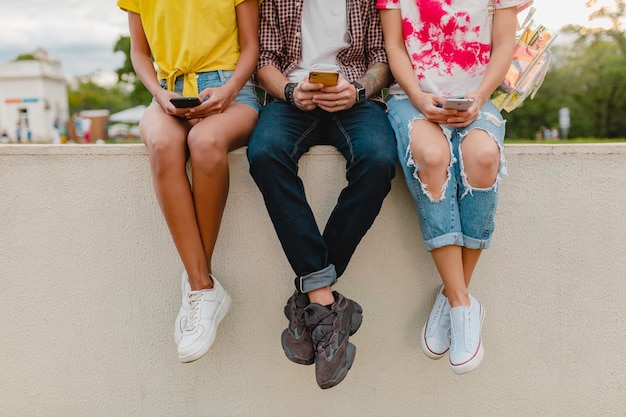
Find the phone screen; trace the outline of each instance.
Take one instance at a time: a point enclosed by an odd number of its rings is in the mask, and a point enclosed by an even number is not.
[[[175,97],[170,99],[170,101],[175,107],[180,108],[189,108],[197,106],[201,104],[201,102],[198,97]]]

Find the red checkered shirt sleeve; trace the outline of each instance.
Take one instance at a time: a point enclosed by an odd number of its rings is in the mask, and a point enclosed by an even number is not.
[[[376,0],[348,0],[348,29],[351,34],[352,42],[350,47],[339,52],[337,60],[346,78],[350,81],[355,81],[362,77],[362,76],[372,64],[379,62],[388,63],[387,56],[384,47],[383,33],[378,10],[376,8]]]
[[[259,40],[260,52],[257,69],[267,65],[274,66],[286,74],[294,68],[300,57],[301,44],[300,33],[301,11],[301,1],[287,0],[265,0],[261,3],[260,10]]]

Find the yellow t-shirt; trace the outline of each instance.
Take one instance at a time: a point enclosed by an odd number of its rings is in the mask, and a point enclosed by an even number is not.
[[[117,7],[140,14],[145,34],[158,69],[157,72],[159,79],[165,79],[169,90],[173,91],[176,77],[184,74],[184,83],[183,96],[194,96],[198,94],[198,88],[195,73],[218,70],[234,70],[240,55],[240,49],[235,7],[245,0],[117,0]]]

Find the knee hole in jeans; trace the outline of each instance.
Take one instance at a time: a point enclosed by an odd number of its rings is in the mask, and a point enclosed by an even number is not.
[[[496,141],[488,133],[483,131],[486,134],[478,136],[472,136],[468,135],[461,143],[461,151],[462,165],[465,178],[469,186],[475,188],[488,188],[493,186],[497,180],[501,159],[501,150]]]

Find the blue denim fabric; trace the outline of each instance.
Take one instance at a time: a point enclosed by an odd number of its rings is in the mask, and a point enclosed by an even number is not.
[[[329,113],[320,109],[305,112],[282,101],[274,101],[262,107],[257,124],[251,137],[247,150],[251,174],[263,195],[267,209],[287,258],[297,276],[296,287],[304,293],[332,284],[343,274],[354,251],[380,211],[381,205],[391,186],[391,181],[395,174],[396,156],[394,134],[383,109],[372,101],[361,103],[348,110],[335,113]],[[306,198],[302,181],[298,174],[298,164],[300,157],[314,145],[331,145],[336,147],[346,159],[346,176],[348,183],[342,191],[322,235]]]
[[[232,70],[219,70],[215,71],[197,73],[196,76],[199,92],[207,88],[214,88],[222,86],[231,78],[234,73]],[[254,86],[251,81],[248,81],[239,92],[234,101],[243,103],[249,105],[258,112],[260,108],[260,104]],[[183,76],[176,77],[175,86],[175,92],[182,95],[183,87]],[[167,84],[166,80],[160,80],[160,84],[162,88],[167,89]],[[153,98],[152,103],[157,101]]]
[[[424,115],[414,107],[405,94],[389,95],[387,102],[389,119],[397,137],[397,150],[408,188],[416,204],[425,245],[428,251],[445,246],[456,245],[474,249],[485,249],[490,246],[492,234],[495,227],[494,219],[498,202],[498,186],[502,177],[506,172],[506,162],[504,158],[503,147],[505,128],[505,122],[495,106],[489,101],[482,108],[478,119],[465,128],[455,128],[445,125],[440,125],[442,131],[449,142],[452,157],[443,194],[440,199],[434,200],[418,177],[419,168],[413,159],[410,148],[410,129],[414,120],[425,119]],[[483,129],[497,142],[500,149],[500,166],[497,178],[493,186],[486,189],[472,187],[468,182],[463,167],[463,161],[460,143],[471,129]]]

